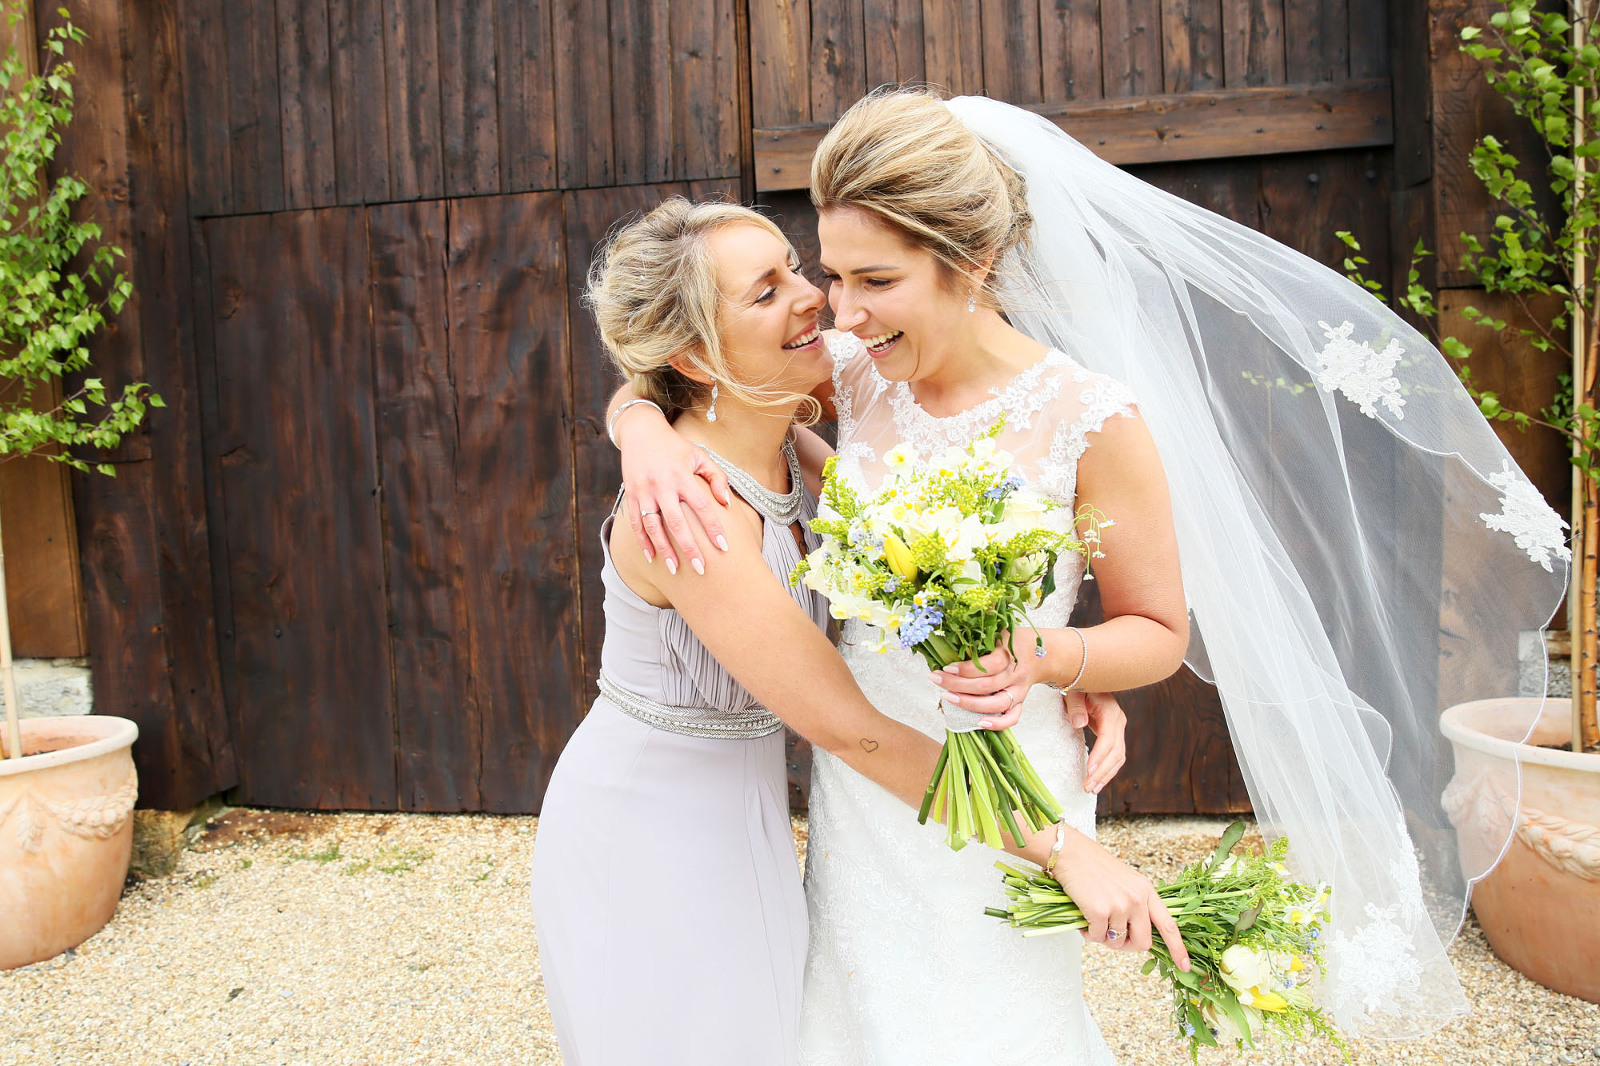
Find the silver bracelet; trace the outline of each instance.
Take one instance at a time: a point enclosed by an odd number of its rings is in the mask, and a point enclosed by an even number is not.
[[[615,423],[622,413],[634,405],[644,404],[653,407],[665,418],[665,413],[659,405],[650,400],[641,398],[631,400],[619,406],[609,417],[607,427],[608,438],[614,447],[619,447],[614,435],[614,429]]]
[[[1083,678],[1087,665],[1087,642],[1086,637],[1078,627],[1068,626],[1067,628],[1079,636],[1081,644],[1081,654],[1080,667],[1076,676],[1071,683],[1058,691],[1064,692],[1073,691]]]

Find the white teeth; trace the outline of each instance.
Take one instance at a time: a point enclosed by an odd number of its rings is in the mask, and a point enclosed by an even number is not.
[[[818,338],[820,334],[818,329],[814,328],[803,336],[792,342],[783,346],[786,349],[795,349],[809,343]]]
[[[875,349],[883,347],[893,340],[899,337],[903,331],[892,331],[875,337],[863,339],[863,342],[867,347]]]

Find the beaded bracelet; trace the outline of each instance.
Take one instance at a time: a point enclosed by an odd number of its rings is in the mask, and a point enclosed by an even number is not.
[[[1059,692],[1064,693],[1074,690],[1081,681],[1087,668],[1087,638],[1078,627],[1069,626],[1065,627],[1078,635],[1080,639],[1081,647],[1080,667],[1073,681],[1066,686],[1062,686],[1047,682],[1048,686]]]
[[[1059,858],[1065,842],[1067,826],[1066,822],[1063,820],[1057,823],[1055,838],[1044,868],[1047,876],[1053,876],[1054,868]]]

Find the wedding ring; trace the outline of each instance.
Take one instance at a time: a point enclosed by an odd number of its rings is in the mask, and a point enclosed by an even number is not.
[[[1008,702],[1007,713],[1016,706],[1016,701],[1015,696],[1008,689],[1004,690],[1008,697]]]
[[[662,513],[658,510],[651,510],[649,511],[641,511],[640,514],[641,521],[646,517],[653,515],[659,516]]]

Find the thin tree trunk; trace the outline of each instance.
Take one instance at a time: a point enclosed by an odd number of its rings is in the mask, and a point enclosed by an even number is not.
[[[8,758],[20,758],[23,753],[20,736],[19,711],[14,678],[9,622],[9,613],[6,595],[3,540],[0,540],[0,691],[4,695],[7,742],[5,746]]]
[[[1597,558],[1600,554],[1600,481],[1585,475],[1581,568],[1582,572],[1578,612],[1581,628],[1574,641],[1574,697],[1580,720],[1580,751],[1600,744],[1600,724],[1597,720],[1597,663],[1600,659],[1600,625],[1597,621]]]

